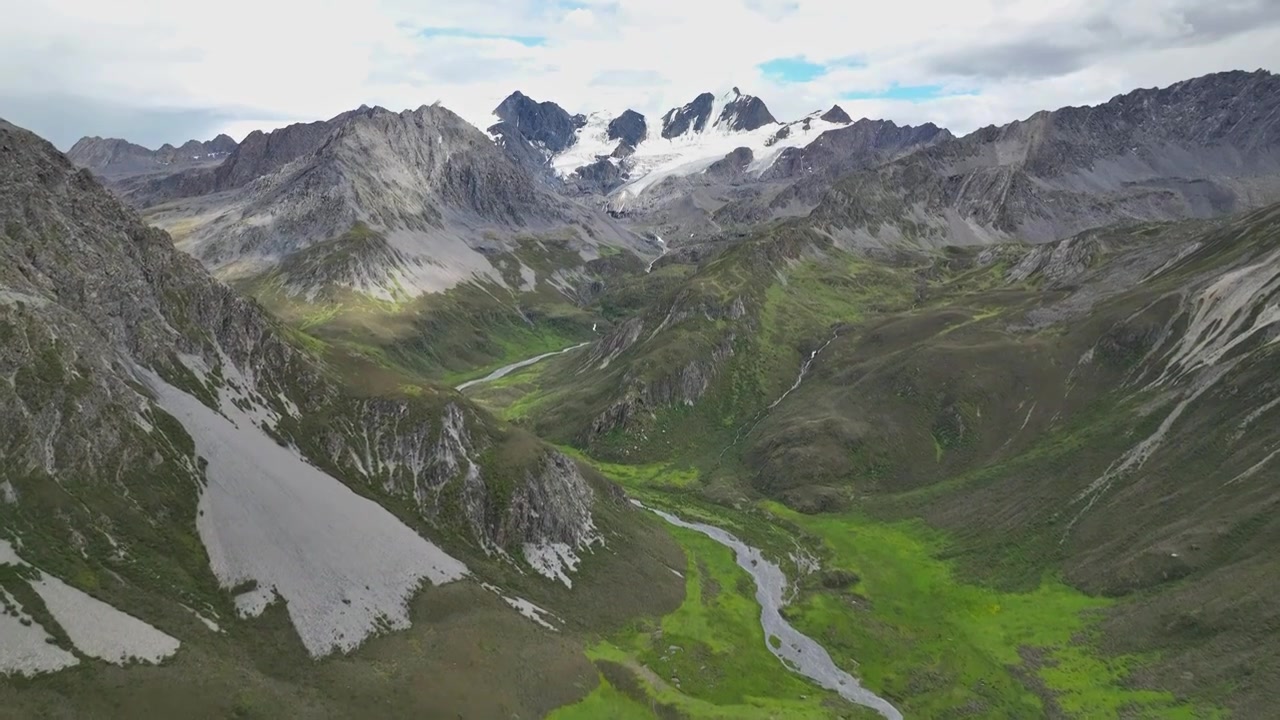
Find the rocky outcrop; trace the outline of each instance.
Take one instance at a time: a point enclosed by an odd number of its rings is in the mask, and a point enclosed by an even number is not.
[[[742,147],[735,149],[722,159],[714,163],[704,172],[709,179],[725,182],[732,182],[742,180],[746,175],[746,171],[754,159],[754,154],[750,148]]]
[[[838,105],[833,105],[830,109],[820,116],[820,119],[828,122],[846,124],[854,122],[848,113]]]
[[[1280,76],[1259,71],[1218,73],[1156,89],[1137,90],[1093,107],[1072,107],[1041,113],[1004,126],[983,128],[967,136],[851,176],[835,186],[812,216],[848,241],[863,244],[910,242],[930,245],[987,243],[1009,239],[1046,242],[1117,222],[1213,217],[1266,203],[1280,197]]]
[[[214,191],[222,191],[240,187],[279,170],[288,164],[315,151],[346,116],[342,115],[327,121],[294,124],[267,132],[256,130],[247,135],[236,150],[218,169],[215,175]],[[355,112],[369,112],[368,108],[363,106]]]
[[[506,98],[493,112],[497,117],[518,131],[533,144],[557,154],[575,143],[575,132],[585,124],[585,117],[581,115],[571,115],[557,104],[549,101],[538,103],[517,90]]]
[[[845,127],[828,130],[805,147],[785,149],[771,167],[762,174],[762,179],[771,180],[805,178],[804,186],[787,195],[783,202],[802,199],[816,199],[811,189],[827,185],[848,172],[874,165],[910,152],[952,139],[950,132],[931,123],[918,126],[900,126],[891,121],[862,119]]]
[[[87,168],[107,180],[116,181],[136,176],[174,173],[185,169],[202,166],[212,166],[230,156],[237,149],[237,142],[223,133],[208,141],[191,140],[178,147],[166,144],[154,151],[122,139],[93,137],[83,137],[68,151],[67,156],[77,166]]]
[[[753,96],[742,94],[736,86],[718,102],[712,93],[702,93],[683,107],[670,109],[663,117],[662,137],[669,139],[692,133],[700,133],[714,126],[729,132],[750,132],[766,125],[777,123],[762,100]],[[717,104],[721,105],[716,113]]]
[[[691,132],[700,132],[704,130],[712,119],[711,115],[715,101],[715,96],[710,93],[702,93],[691,102],[682,107],[669,110],[662,118],[662,137],[669,139],[681,136]]]
[[[632,377],[627,380],[625,388],[605,410],[593,419],[581,440],[588,444],[616,430],[623,429],[634,431],[643,428],[659,410],[676,404],[692,406],[704,395],[724,364],[733,354],[734,334],[730,333],[718,343],[707,357],[691,361],[669,374],[647,381]]]
[[[445,530],[457,523],[477,546],[489,554],[517,554],[526,545],[560,544],[578,552],[597,541],[593,516],[594,492],[573,460],[554,450],[542,449],[515,475],[486,467],[480,458],[498,448],[503,438],[489,434],[485,422],[473,410],[451,401],[436,416],[425,414],[409,402],[390,398],[361,401],[351,416],[355,421],[349,424],[332,424],[326,429],[323,443],[328,459],[388,493],[411,502],[426,521]]]
[[[1047,289],[1055,289],[1066,287],[1088,270],[1101,251],[1101,244],[1096,236],[1086,233],[1060,241],[1032,248],[1017,264],[1006,273],[1005,280],[1010,283],[1019,283],[1035,278],[1042,278]]]
[[[766,125],[777,124],[777,120],[771,114],[762,100],[757,97],[742,94],[736,86],[732,90],[732,97],[727,101],[715,122],[715,126],[736,132],[747,132],[755,130]]]
[[[579,192],[606,194],[621,185],[625,180],[625,174],[622,164],[618,162],[616,158],[599,158],[591,164],[578,168],[566,182],[577,187]]]
[[[607,127],[607,137],[611,140],[618,140],[622,146],[628,146],[634,149],[638,145],[647,137],[647,125],[644,115],[629,109],[610,121]]]
[[[291,163],[316,151],[336,128],[355,114],[371,112],[366,105],[356,110],[341,114],[329,120],[294,124],[267,132],[255,130],[218,163],[178,169],[158,175],[115,178],[113,188],[134,206],[144,208],[177,199],[190,198],[237,189],[281,170]]]

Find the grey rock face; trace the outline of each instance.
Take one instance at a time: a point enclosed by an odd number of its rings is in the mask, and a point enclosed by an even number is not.
[[[512,123],[500,122],[489,127],[487,131],[499,148],[503,149],[511,159],[531,176],[545,183],[550,183],[553,175],[549,163],[550,159],[546,152],[536,146],[518,129]]]
[[[574,144],[576,140],[575,131],[585,124],[585,117],[581,115],[571,115],[557,104],[549,101],[538,103],[517,90],[504,100],[494,111],[495,115],[518,130],[533,143],[540,145],[553,153],[560,152]]]
[[[726,102],[716,117],[712,117],[716,102],[715,96],[710,93],[701,93],[688,105],[670,110],[663,117],[662,137],[669,139],[693,132],[701,132],[713,125],[733,131],[747,132],[777,122],[760,99],[753,96],[744,95],[735,87],[732,91],[732,98]]]
[[[829,182],[848,172],[896,157],[901,154],[944,141],[954,137],[948,131],[930,123],[919,126],[899,126],[891,121],[862,119],[845,127],[827,131],[807,146],[800,148],[788,148],[769,170],[764,173],[763,179],[795,178],[819,174]],[[818,184],[816,179],[809,179],[810,184]]]
[[[733,131],[752,131],[764,126],[777,123],[763,101],[756,97],[748,95],[742,95],[736,86],[732,91],[735,98],[726,103],[715,124]]]
[[[814,217],[851,241],[870,244],[905,241],[935,245],[989,242],[1009,238],[1044,242],[1116,222],[1212,217],[1262,204],[1280,196],[1280,77],[1264,71],[1219,73],[1174,84],[1168,88],[1137,90],[1095,107],[1065,108],[999,127],[986,127],[965,137],[851,177],[834,188]]]
[[[219,191],[240,187],[256,179],[276,171],[293,161],[316,150],[341,120],[341,116],[328,121],[294,124],[269,132],[255,131],[246,136],[235,153],[220,166],[216,174],[215,189]]]
[[[119,180],[142,175],[167,174],[194,167],[211,166],[223,160],[236,150],[237,143],[225,134],[204,142],[191,140],[176,148],[168,143],[153,151],[122,139],[93,137],[82,138],[68,151],[67,156],[77,166],[86,168],[107,180]]]
[[[741,147],[735,149],[723,158],[710,166],[705,172],[706,177],[717,180],[733,182],[744,178],[748,167],[754,159],[754,154],[749,148]]]
[[[605,194],[622,185],[625,180],[624,172],[619,163],[610,158],[599,158],[591,164],[578,168],[568,180],[569,184],[576,186],[579,192],[586,194]],[[624,144],[620,144],[619,148],[628,147]]]
[[[851,117],[838,105],[834,105],[819,118],[827,122],[848,124],[853,122]]]
[[[647,135],[647,125],[644,115],[629,109],[610,121],[607,130],[607,137],[612,140],[616,140],[633,148],[645,139]]]
[[[138,207],[145,207],[176,199],[193,197],[240,188],[258,179],[280,170],[290,163],[317,150],[332,131],[354,114],[369,111],[366,105],[357,110],[341,114],[329,120],[294,124],[268,132],[254,130],[217,165],[185,168],[157,176],[118,179],[114,188],[132,204]]]
[[[669,139],[680,136],[690,132],[700,132],[707,127],[708,123],[712,120],[711,115],[715,101],[715,96],[710,93],[701,93],[692,102],[680,108],[671,109],[663,116],[661,137]]]
[[[824,132],[806,147],[785,148],[758,178],[750,178],[753,182],[741,185],[743,195],[732,198],[715,213],[714,220],[722,226],[762,222],[775,218],[806,214],[818,204],[831,185],[848,173],[875,166],[952,138],[950,133],[931,124],[920,126],[899,126],[889,121],[863,119],[847,126]],[[790,131],[790,126],[784,126],[783,131]]]
[[[1074,236],[1061,241],[1035,247],[1031,250],[1012,268],[1006,274],[1006,281],[1013,283],[1022,282],[1037,276],[1044,278],[1047,288],[1054,289],[1066,286],[1086,272],[1101,249],[1100,243],[1096,237],[1086,234]]]

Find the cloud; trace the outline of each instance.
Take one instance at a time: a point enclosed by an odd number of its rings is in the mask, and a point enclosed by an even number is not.
[[[577,0],[332,0],[321,14],[301,0],[222,0],[215,11],[193,16],[189,4],[158,0],[45,0],[8,15],[0,30],[0,112],[46,135],[117,134],[150,142],[178,143],[257,120],[328,117],[366,102],[397,109],[439,101],[483,128],[500,99],[518,88],[538,100],[554,100],[572,112],[633,108],[653,118],[705,91],[721,92],[735,85],[764,99],[777,118],[790,118],[840,101],[852,113],[916,123],[931,120],[958,132],[1027,116],[1038,109],[1097,102],[1134,87],[1159,85],[1221,69],[1280,68],[1280,0],[989,0],[859,4],[854,12],[845,0]],[[86,108],[115,107],[102,118]]]
[[[1259,29],[1280,26],[1280,0],[1239,0],[1235,2],[1207,3],[1184,0],[1139,0],[1131,5],[1104,8],[1078,15],[1072,23],[1061,21],[1033,23],[1011,33],[993,31],[990,36],[1002,39],[986,44],[974,43],[938,51],[928,59],[927,67],[935,73],[999,79],[1013,77],[1031,78],[1057,76],[1077,71],[1108,59],[1168,48],[1203,46]]]
[[[649,70],[629,70],[620,69],[601,72],[591,79],[590,84],[594,86],[608,86],[639,87],[660,84],[663,80],[663,75],[657,71]]]
[[[488,40],[509,41],[527,47],[536,47],[546,45],[547,38],[541,36],[521,35],[510,35],[491,33],[455,28],[428,27],[418,30],[418,35],[424,38],[460,38],[478,40]]]

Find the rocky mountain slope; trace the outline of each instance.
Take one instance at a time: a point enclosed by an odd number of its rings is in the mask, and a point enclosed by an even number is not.
[[[222,134],[209,141],[190,140],[177,148],[167,143],[154,151],[122,139],[113,138],[83,137],[68,151],[67,156],[74,164],[91,170],[96,174],[111,180],[120,180],[134,176],[166,174],[194,167],[211,166],[221,162],[236,150],[238,144],[227,135]]]
[[[513,234],[558,234],[575,238],[576,248],[587,258],[595,256],[601,243],[630,248],[635,238],[595,210],[586,209],[537,185],[483,134],[442,106],[395,113],[379,108],[361,108],[328,121],[250,135],[224,163],[213,170],[179,174],[152,183],[123,186],[124,195],[143,207],[149,220],[174,232],[180,246],[222,277],[241,280],[278,270],[287,289],[309,297],[333,288],[345,288],[380,299],[408,299],[426,292],[439,292],[478,276],[503,284],[504,278],[485,255],[506,250]]]
[[[284,617],[290,630],[263,657],[300,647],[313,658],[351,651],[382,631],[411,628],[410,601],[423,586],[441,586],[469,576],[544,578],[526,589],[572,586],[583,568],[605,542],[626,545],[637,530],[635,515],[616,493],[561,454],[487,416],[451,392],[421,388],[412,395],[354,396],[255,303],[239,297],[174,248],[168,234],[145,226],[84,171],[78,171],[46,141],[0,121],[0,423],[6,428],[0,446],[0,577],[6,608],[50,636],[63,653],[40,660],[6,642],[0,646],[0,672],[38,675],[77,660],[95,668],[76,682],[94,684],[130,654],[149,662],[178,659],[150,675],[177,689],[237,677],[243,692],[265,693],[271,681],[258,669],[232,674],[236,656],[253,657],[254,617]],[[87,592],[112,607],[95,639],[84,635],[40,583],[51,576]],[[7,706],[48,713],[115,692],[103,688],[62,699],[37,690],[15,699],[2,687]],[[126,644],[140,624],[156,627],[165,649],[152,657]],[[206,707],[230,712],[237,693],[229,689]],[[185,653],[195,653],[203,670],[190,675]],[[657,564],[651,583],[671,574]],[[302,677],[291,692],[311,692]],[[143,679],[129,691],[149,694]]]
[[[1166,88],[1137,90],[1097,106],[1046,111],[1001,127],[987,127],[962,138],[841,180],[813,213],[814,222],[849,243],[883,245],[908,243],[934,246],[995,242],[1010,239],[1044,242],[1115,222],[1218,216],[1257,206],[1280,196],[1280,76],[1261,71],[1220,73],[1177,83]]]

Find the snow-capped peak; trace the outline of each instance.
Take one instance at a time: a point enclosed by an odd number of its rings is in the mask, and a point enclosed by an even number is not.
[[[528,139],[549,158],[553,171],[567,179],[581,171],[580,177],[624,203],[665,178],[700,173],[741,147],[751,152],[744,171],[757,176],[765,172],[785,149],[806,146],[824,132],[850,124],[841,110],[816,111],[791,123],[778,123],[763,101],[734,87],[724,94],[701,93],[690,102],[665,113],[659,123],[649,124],[644,116],[634,111],[599,111],[573,116],[550,103],[537,103],[520,97],[531,109],[552,110],[557,119],[561,115],[573,124],[572,135],[559,136],[560,148]]]

